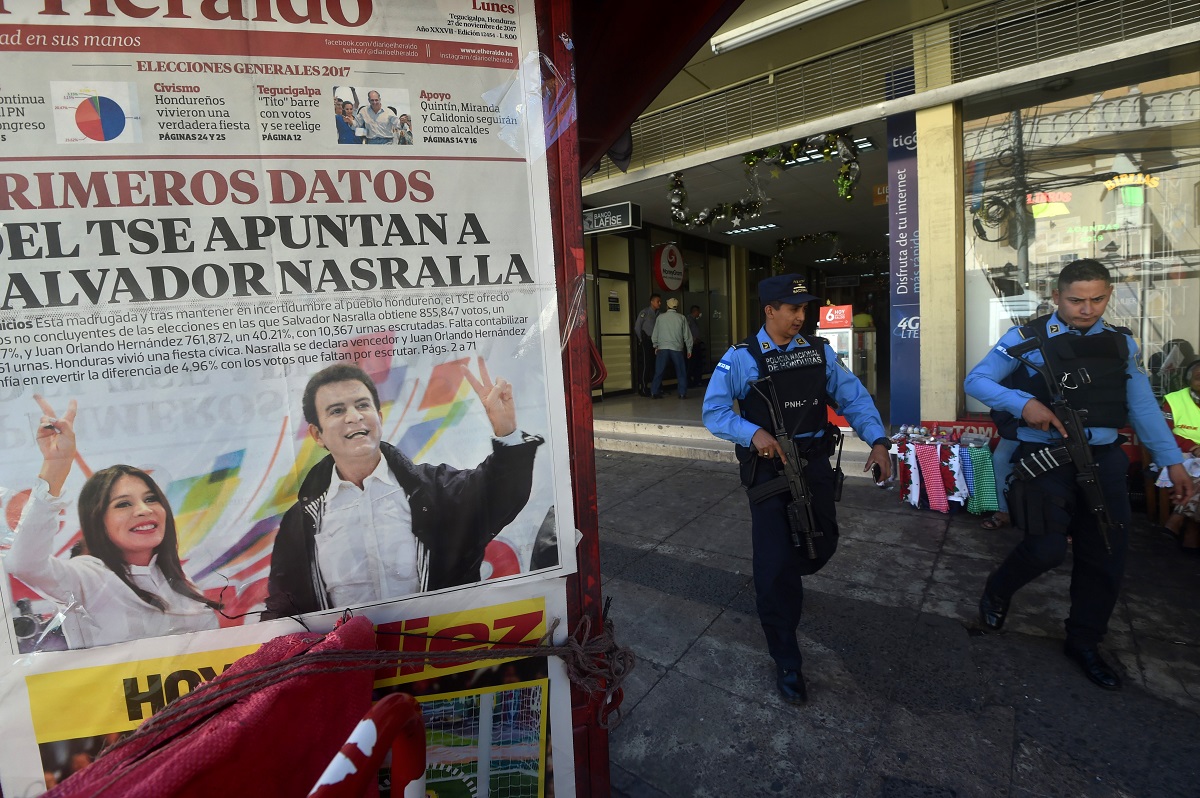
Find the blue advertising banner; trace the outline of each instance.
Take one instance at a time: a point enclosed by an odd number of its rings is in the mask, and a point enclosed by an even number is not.
[[[917,199],[917,143],[914,112],[893,115],[887,119],[888,148],[889,218],[891,373],[890,421],[894,428],[903,423],[920,423],[920,301],[918,212]]]

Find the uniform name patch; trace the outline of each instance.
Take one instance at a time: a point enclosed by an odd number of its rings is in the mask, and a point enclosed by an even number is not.
[[[769,356],[765,358],[768,373],[774,373],[796,368],[823,365],[822,352],[816,348],[802,348]]]

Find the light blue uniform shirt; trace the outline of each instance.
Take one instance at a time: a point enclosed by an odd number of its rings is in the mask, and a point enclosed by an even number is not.
[[[748,447],[754,434],[760,427],[740,416],[733,408],[733,401],[743,399],[750,390],[749,383],[759,378],[757,362],[747,348],[731,348],[715,366],[703,401],[702,416],[705,427],[717,437]],[[869,443],[887,435],[872,398],[860,381],[840,363],[831,347],[825,343],[825,393],[837,403],[840,412],[850,423],[860,438]],[[798,335],[784,347],[776,346],[761,327],[756,336],[759,343],[769,344],[772,349],[787,351],[809,345],[803,336]]]
[[[1140,441],[1152,453],[1155,463],[1164,466],[1182,463],[1183,457],[1165,422],[1146,375],[1138,366],[1138,346],[1131,336],[1126,335],[1129,351],[1126,367],[1126,402],[1131,423]],[[1020,418],[1025,405],[1033,396],[1027,392],[1006,387],[998,383],[1020,367],[1034,372],[1006,353],[1007,349],[1024,341],[1017,327],[1011,327],[963,381],[966,393],[993,409],[1002,410]],[[1047,336],[1051,338],[1061,335],[1091,335],[1114,329],[1100,318],[1086,333],[1071,328],[1054,313],[1047,324]],[[1018,429],[1018,439],[1025,442],[1058,444],[1063,437],[1052,427],[1045,431],[1022,425]],[[1085,427],[1088,439],[1094,445],[1110,444],[1117,439],[1118,429],[1105,427]],[[1031,363],[1044,363],[1041,351],[1036,349],[1025,356]]]

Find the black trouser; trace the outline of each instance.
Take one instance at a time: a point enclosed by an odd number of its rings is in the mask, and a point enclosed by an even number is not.
[[[692,356],[688,361],[688,383],[689,387],[699,387],[702,380],[703,374],[707,361],[706,345],[702,342],[694,342]]]
[[[803,575],[814,573],[827,562],[836,549],[838,532],[835,503],[833,499],[835,476],[826,454],[812,456],[805,471],[813,498],[813,513],[822,537],[816,539],[818,560],[808,560],[805,547],[793,547],[786,510],[792,496],[786,492],[757,503],[751,502],[754,582],[758,615],[767,640],[768,651],[780,669],[797,670],[801,665],[801,656],[796,636],[803,605]],[[743,466],[743,483],[746,469],[754,469],[750,484],[759,485],[779,476],[778,460],[757,459]]]
[[[1065,623],[1067,643],[1079,647],[1094,647],[1102,640],[1118,597],[1124,570],[1131,512],[1126,481],[1128,458],[1118,444],[1093,448],[1093,456],[1098,466],[1100,484],[1113,525],[1107,532],[1113,553],[1106,551],[1097,518],[1089,510],[1076,481],[1076,470],[1071,464],[1060,466],[1026,483],[1024,504],[1026,536],[988,580],[987,592],[1002,598],[1010,597],[1024,585],[1063,562],[1067,551],[1067,536],[1072,538],[1073,568],[1070,588],[1071,608]],[[1020,459],[1043,447],[1022,443],[1015,457]]]
[[[639,336],[635,344],[636,348],[635,378],[637,383],[637,390],[640,394],[648,395],[654,377],[656,357],[651,337],[645,336]]]

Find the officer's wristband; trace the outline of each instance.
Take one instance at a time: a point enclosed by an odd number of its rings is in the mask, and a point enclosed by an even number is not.
[[[879,437],[871,443],[872,447],[877,446],[883,446],[890,449],[891,441],[888,437]]]

